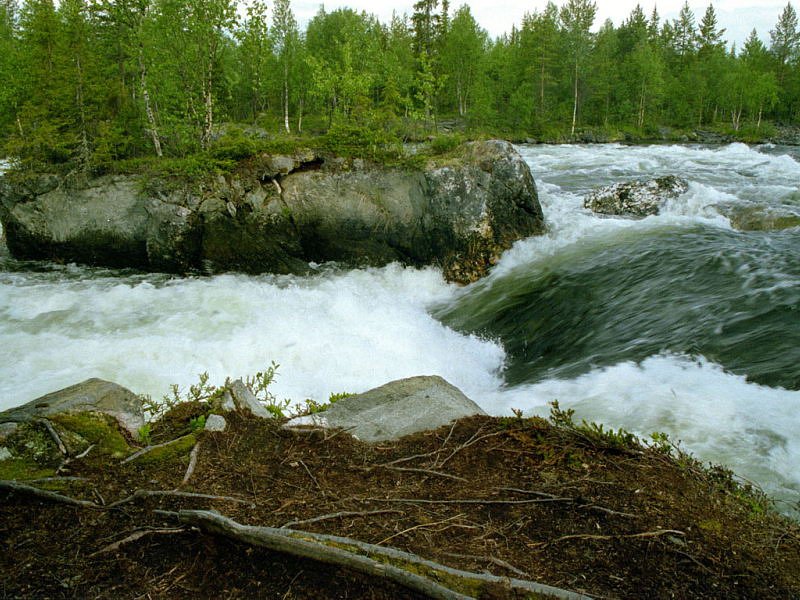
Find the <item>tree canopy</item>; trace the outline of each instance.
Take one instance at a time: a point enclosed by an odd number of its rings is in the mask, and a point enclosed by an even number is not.
[[[7,153],[23,161],[60,163],[80,172],[101,171],[117,160],[147,157],[181,157],[214,149],[226,135],[223,123],[263,129],[270,135],[315,135],[343,128],[403,137],[429,134],[442,128],[533,137],[574,134],[588,128],[615,128],[646,135],[661,128],[723,127],[758,130],[766,121],[797,122],[800,112],[800,31],[794,7],[787,3],[765,43],[754,30],[739,50],[729,47],[712,3],[698,20],[686,2],[675,20],[662,20],[654,8],[649,14],[638,5],[621,24],[595,22],[596,4],[588,0],[565,0],[529,14],[507,34],[492,40],[465,4],[452,8],[447,1],[419,0],[410,15],[394,15],[390,22],[347,8],[327,12],[323,6],[303,30],[299,27],[289,0],[255,1],[240,5],[231,0],[7,0],[0,0],[0,128]]]

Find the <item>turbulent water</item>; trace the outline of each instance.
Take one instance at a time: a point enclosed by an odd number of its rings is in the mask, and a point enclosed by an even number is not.
[[[579,416],[641,434],[665,430],[702,459],[724,463],[789,503],[800,498],[800,230],[740,232],[724,217],[733,210],[800,215],[800,164],[787,148],[734,145],[717,148],[599,146],[541,146],[520,148],[536,179],[550,233],[519,242],[486,279],[462,289],[444,282],[439,271],[406,269],[395,265],[380,269],[344,271],[324,266],[311,278],[227,275],[210,278],[182,278],[14,261],[0,248],[0,408],[15,405],[93,375],[114,380],[136,391],[160,397],[173,382],[186,386],[207,370],[213,382],[253,373],[275,360],[281,364],[275,390],[280,397],[326,399],[331,392],[359,392],[398,377],[440,373],[494,414],[508,414],[513,407],[531,414],[546,414],[553,398]],[[671,202],[661,215],[641,220],[596,217],[582,208],[582,196],[593,187],[632,178],[676,173],[690,180],[690,192]]]

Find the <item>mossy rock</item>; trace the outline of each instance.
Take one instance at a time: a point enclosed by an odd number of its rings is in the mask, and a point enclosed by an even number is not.
[[[121,433],[115,420],[111,417],[101,413],[84,412],[80,413],[67,413],[57,414],[50,417],[55,424],[95,445],[99,453],[109,455],[114,458],[121,458],[132,452],[130,447]]]
[[[61,456],[55,443],[43,424],[36,422],[21,423],[14,432],[4,443],[10,451],[13,457],[38,465],[48,465],[59,462]]]

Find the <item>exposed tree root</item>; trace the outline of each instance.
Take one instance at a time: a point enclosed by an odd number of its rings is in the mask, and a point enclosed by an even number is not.
[[[554,598],[570,600],[586,600],[588,596],[530,581],[457,570],[396,549],[378,546],[349,538],[319,534],[303,531],[242,525],[218,513],[209,511],[182,510],[176,513],[157,511],[161,515],[173,516],[183,523],[194,526],[207,533],[216,534],[247,544],[349,568],[374,577],[387,579],[433,598],[446,599],[464,599],[478,597],[482,591],[500,588],[532,595],[536,598]]]

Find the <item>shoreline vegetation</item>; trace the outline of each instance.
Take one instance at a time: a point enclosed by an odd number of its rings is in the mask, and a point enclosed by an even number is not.
[[[554,401],[549,419],[525,417],[519,410],[510,417],[469,416],[437,429],[369,445],[340,430],[285,427],[287,405],[269,393],[275,365],[246,383],[270,413],[262,419],[239,408],[225,413],[225,430],[209,430],[228,387],[209,386],[207,376],[185,393],[175,388],[163,401],[144,401],[154,419],[138,432],[138,440],[112,426],[85,428],[90,419],[54,414],[24,426],[28,438],[39,440],[37,463],[10,475],[11,461],[1,461],[0,508],[4,530],[4,593],[13,597],[170,597],[190,593],[205,597],[424,598],[561,598],[671,596],[686,598],[788,598],[800,594],[800,525],[777,512],[765,494],[720,466],[704,466],[661,433],[648,440],[592,423],[578,423]],[[88,450],[77,453],[77,431],[96,436]],[[297,410],[320,415],[328,405],[308,402]],[[336,394],[330,401],[346,403],[348,394]]]
[[[452,8],[447,0],[418,0],[410,15],[395,15],[388,24],[367,13],[345,8],[320,12],[301,30],[288,0],[239,6],[234,0],[144,0],[135,3],[77,0],[1,0],[0,5],[0,135],[5,141],[2,151],[24,169],[55,170],[85,178],[111,172],[156,169],[192,174],[223,169],[257,151],[285,152],[306,144],[334,154],[392,162],[412,159],[397,150],[404,144],[431,141],[431,145],[451,146],[450,138],[503,138],[518,142],[643,142],[798,141],[796,127],[800,113],[800,35],[796,11],[789,2],[769,32],[753,32],[741,47],[728,43],[711,4],[700,17],[685,4],[677,19],[666,20],[637,6],[622,23],[596,23],[596,4],[587,0],[568,0],[528,14],[505,35],[492,40],[465,5]]]

